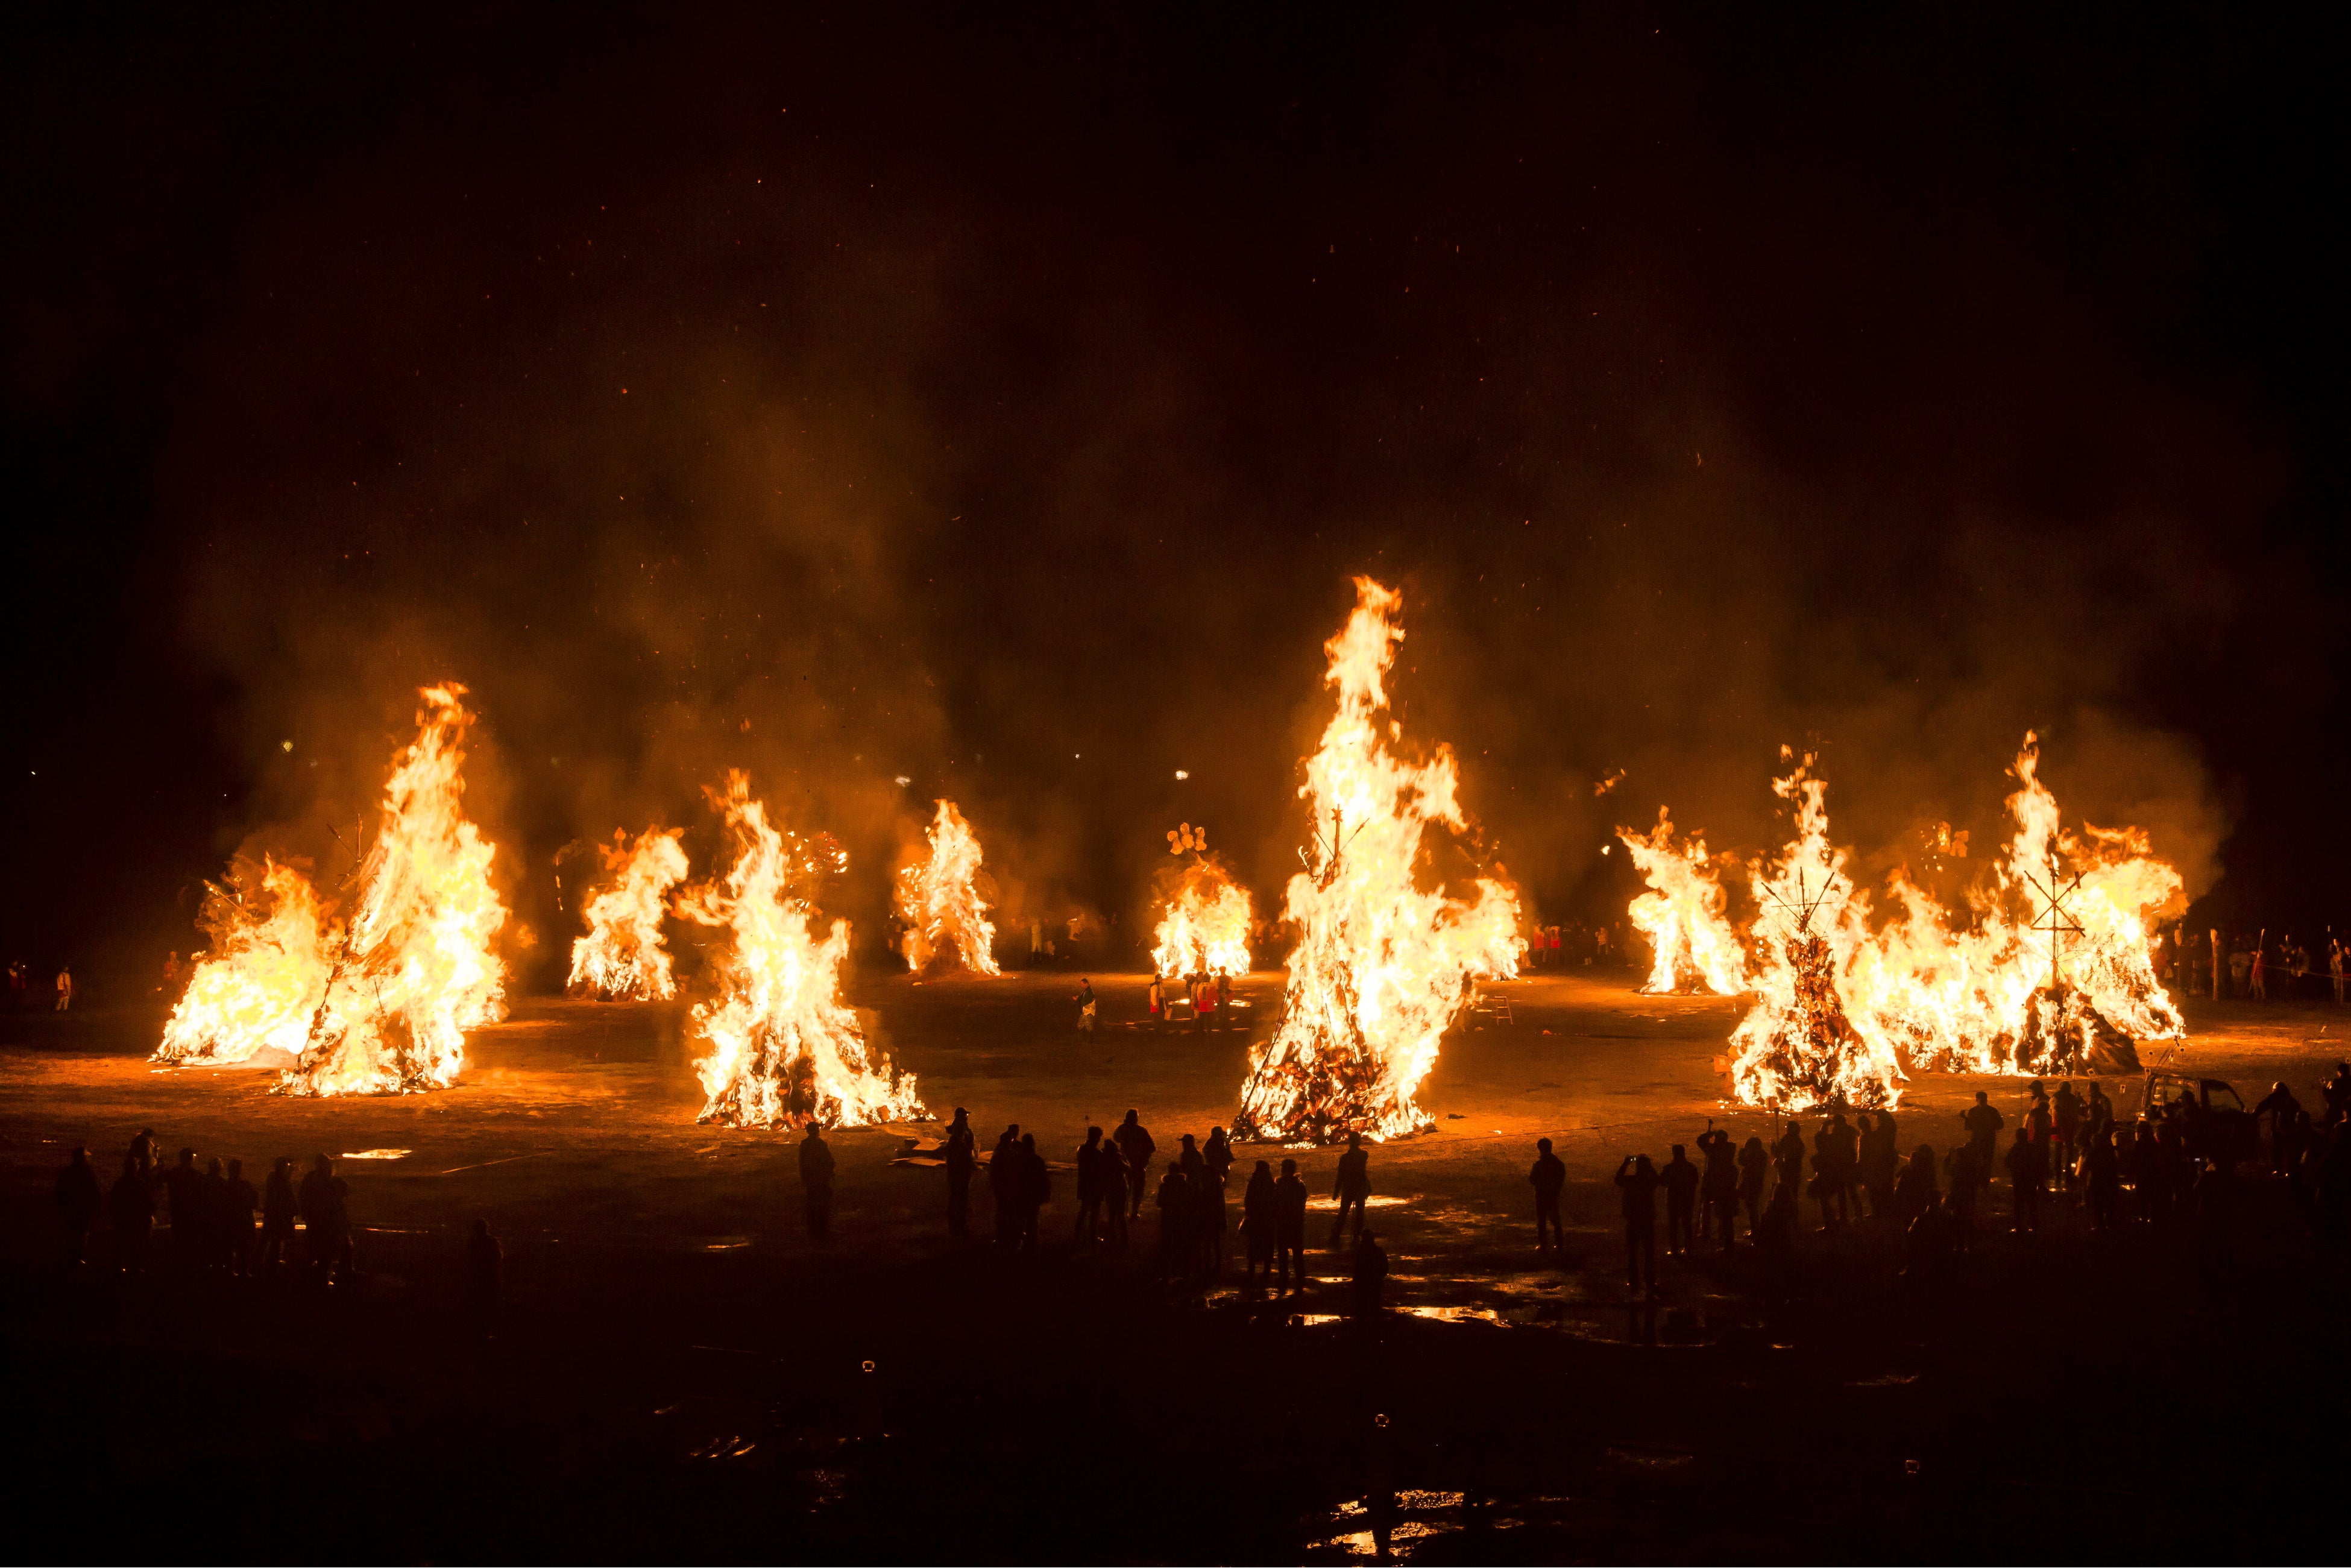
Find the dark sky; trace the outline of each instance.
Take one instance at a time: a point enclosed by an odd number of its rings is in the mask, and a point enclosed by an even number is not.
[[[2351,866],[2342,777],[2341,104],[2321,39],[2215,7],[1898,7],[1859,22],[1775,7],[1594,12],[1165,7],[659,9],[395,8],[59,10],[7,51],[1,469],[10,500],[5,951],[100,967],[186,946],[195,893],[241,844],[334,854],[322,828],[363,810],[425,679],[465,681],[481,709],[471,803],[499,841],[521,918],[560,945],[549,862],[567,841],[657,821],[707,826],[698,789],[739,764],[790,821],[851,844],[842,909],[872,925],[892,851],[937,793],[961,800],[1016,900],[1078,900],[1134,919],[1166,827],[1198,820],[1267,895],[1294,862],[1297,764],[1322,720],[1321,650],[1367,570],[1406,592],[1399,712],[1411,737],[1451,740],[1491,848],[1554,915],[1614,897],[1604,835],[1667,804],[1720,844],[1766,841],[1779,744],[1823,747],[1837,836],[1884,857],[1939,818],[1995,834],[2003,768],[2030,726],[2068,813],[2147,824],[2220,919],[2325,920]]]

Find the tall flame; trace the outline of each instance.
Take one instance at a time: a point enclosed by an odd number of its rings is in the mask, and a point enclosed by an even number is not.
[[[2184,1019],[2153,972],[2148,922],[2177,908],[2185,893],[2179,872],[2152,854],[2147,835],[2137,828],[2066,830],[2054,797],[2038,778],[2038,738],[2028,733],[2011,772],[2019,786],[2006,802],[2016,829],[1988,881],[1971,894],[1967,916],[1956,917],[1900,870],[1890,880],[1896,914],[1873,932],[1865,898],[1844,876],[1844,855],[1829,845],[1822,782],[1801,765],[1774,787],[1797,805],[1797,835],[1769,880],[1757,878],[1758,1004],[1733,1036],[1732,1091],[1746,1103],[1801,1108],[1842,1094],[1855,1105],[1893,1102],[1905,1061],[1914,1069],[2016,1074],[2136,1070],[2137,1042],[2184,1037]]]
[[[1971,920],[1954,920],[1926,893],[1897,875],[1895,889],[1904,911],[1859,954],[1851,989],[1878,1027],[1924,1067],[1978,1072],[2038,1073],[2080,1071],[2099,1052],[2126,1071],[2136,1059],[2135,1041],[2184,1037],[2184,1019],[2153,972],[2148,921],[2179,905],[2185,884],[2176,869],[2153,856],[2146,834],[2137,828],[2065,830],[2055,798],[2038,778],[2038,738],[2028,732],[2011,771],[2019,786],[2006,802],[2016,827],[1990,883],[1971,899]]]
[[[1779,1110],[1802,1109],[1840,1101],[1861,1108],[1897,1103],[1903,1074],[1895,1051],[1883,1036],[1858,1026],[1841,986],[1849,961],[1866,940],[1866,903],[1845,873],[1845,855],[1829,842],[1824,780],[1813,775],[1809,754],[1772,786],[1794,809],[1795,839],[1776,859],[1755,868],[1750,880],[1759,909],[1752,933],[1758,954],[1750,982],[1758,998],[1733,1033],[1730,1075],[1734,1096],[1742,1103]]]
[[[1720,996],[1737,996],[1746,988],[1744,953],[1728,917],[1726,895],[1701,836],[1677,845],[1667,808],[1660,806],[1656,826],[1646,835],[1629,828],[1618,830],[1618,836],[1652,890],[1635,898],[1627,911],[1632,923],[1650,939],[1654,963],[1642,989],[1655,994],[1704,988]]]
[[[1464,902],[1416,885],[1424,832],[1431,824],[1465,833],[1454,754],[1442,745],[1425,766],[1402,762],[1388,751],[1375,716],[1388,706],[1383,681],[1403,632],[1394,621],[1402,597],[1368,578],[1357,578],[1358,604],[1343,631],[1327,643],[1327,683],[1339,688],[1338,703],[1299,793],[1311,800],[1319,838],[1307,867],[1288,883],[1284,913],[1301,933],[1289,962],[1284,1016],[1272,1040],[1254,1050],[1234,1130],[1258,1140],[1332,1141],[1355,1131],[1378,1139],[1408,1134],[1432,1124],[1414,1095],[1437,1058],[1440,1038],[1470,998],[1474,977],[1514,977],[1523,948],[1516,895],[1498,880],[1477,878],[1475,896]],[[1390,719],[1385,739],[1401,740],[1401,724]]]
[[[279,1080],[282,1091],[302,1094],[381,1093],[449,1087],[463,1070],[465,1030],[504,1016],[504,966],[491,947],[508,914],[489,878],[496,850],[462,812],[464,742],[472,716],[461,704],[466,688],[452,683],[423,689],[417,738],[397,758],[385,789],[375,841],[359,871],[357,898],[299,1061]]]
[[[1249,892],[1233,880],[1222,862],[1203,853],[1174,872],[1160,894],[1164,911],[1155,932],[1154,971],[1162,975],[1247,974],[1251,967],[1248,942],[1253,914]]]
[[[928,852],[900,869],[897,879],[897,908],[905,927],[904,956],[910,970],[919,973],[952,945],[963,967],[973,974],[994,977],[1002,972],[992,956],[993,928],[979,884],[982,852],[977,835],[952,801],[941,800],[926,833]]]
[[[662,926],[665,897],[688,874],[688,862],[679,841],[683,830],[649,827],[631,843],[623,831],[616,829],[612,844],[595,846],[608,880],[590,895],[581,911],[590,929],[574,942],[569,981],[570,988],[615,999],[668,999],[675,994],[671,956],[664,946]]]
[[[849,953],[849,924],[836,919],[821,941],[810,930],[814,911],[800,893],[824,871],[844,869],[846,857],[827,840],[814,844],[778,831],[741,771],[730,771],[724,789],[709,791],[733,840],[734,860],[723,878],[691,888],[675,904],[679,915],[731,934],[716,964],[720,995],[691,1009],[691,1033],[707,1048],[695,1065],[707,1098],[699,1120],[739,1126],[772,1127],[779,1123],[862,1125],[923,1114],[913,1075],[894,1073],[883,1054],[868,1047],[857,1015],[841,998],[841,968]]]
[[[330,943],[340,942],[340,931],[328,927],[313,884],[301,871],[267,856],[258,863],[239,856],[232,864],[225,884],[211,884],[199,921],[210,939],[168,1021],[154,1061],[186,1065],[223,1065],[246,1062],[266,1049],[291,1061],[304,1048],[331,967]]]

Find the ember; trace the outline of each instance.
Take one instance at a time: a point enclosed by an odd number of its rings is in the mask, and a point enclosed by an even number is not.
[[[724,877],[689,889],[674,907],[682,917],[728,931],[732,939],[713,959],[720,994],[692,1008],[691,1033],[706,1049],[695,1064],[707,1098],[700,1121],[764,1128],[780,1124],[859,1126],[923,1114],[913,1075],[894,1073],[880,1052],[869,1050],[859,1016],[841,998],[841,968],[849,953],[850,924],[835,919],[821,941],[810,930],[815,913],[807,896],[825,873],[845,870],[846,857],[829,839],[805,840],[770,825],[763,803],[750,797],[748,777],[737,770],[711,795],[733,840],[734,858]]]
[[[1437,1058],[1440,1037],[1470,998],[1475,977],[1515,977],[1523,948],[1516,895],[1497,879],[1480,877],[1468,901],[1418,889],[1423,834],[1431,824],[1465,834],[1470,826],[1457,800],[1458,774],[1452,751],[1441,744],[1426,765],[1414,766],[1391,755],[1384,739],[1401,739],[1401,724],[1374,722],[1389,705],[1384,681],[1403,632],[1394,619],[1402,597],[1368,578],[1357,578],[1358,604],[1343,632],[1327,643],[1327,683],[1339,688],[1339,701],[1300,792],[1311,801],[1319,836],[1286,890],[1285,915],[1300,930],[1289,964],[1284,1016],[1272,1040],[1253,1050],[1234,1134],[1255,1140],[1335,1141],[1354,1131],[1378,1139],[1406,1135],[1434,1124],[1413,1096]]]

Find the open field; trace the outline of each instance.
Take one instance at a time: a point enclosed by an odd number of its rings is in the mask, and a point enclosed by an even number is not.
[[[703,1127],[678,1008],[529,999],[471,1040],[465,1082],[445,1094],[327,1103],[278,1097],[251,1071],[156,1071],[141,1059],[160,1019],[136,1012],[11,1017],[0,1073],[11,1376],[55,1450],[16,1480],[42,1496],[134,1501],[111,1518],[123,1555],[1342,1558],[1364,1544],[1351,1503],[1382,1466],[1412,1493],[1398,1549],[1427,1561],[1579,1557],[1970,1556],[2051,1551],[2168,1555],[2228,1548],[2199,1493],[2302,1441],[2340,1374],[2321,1365],[2344,1285],[2272,1183],[2251,1186],[2222,1275],[2199,1274],[2187,1233],[2094,1238],[2073,1211],[2039,1237],[1997,1237],[1946,1291],[1902,1283],[1890,1235],[1810,1236],[1798,1300],[1767,1314],[1745,1253],[1667,1261],[1660,1304],[1626,1301],[1609,1176],[1621,1155],[1690,1141],[1710,1117],[1769,1134],[1761,1116],[1722,1108],[1710,1064],[1740,1008],[1729,1000],[1646,997],[1582,976],[1501,984],[1447,1045],[1422,1095],[1438,1131],[1374,1153],[1374,1220],[1393,1256],[1392,1317],[1369,1333],[1339,1322],[1336,1289],[1277,1304],[1165,1287],[1149,1278],[1147,1212],[1128,1258],[1074,1251],[1071,1176],[1060,1175],[1041,1256],[1018,1260],[945,1238],[942,1173],[893,1164],[895,1132],[842,1132],[835,1237],[804,1235],[789,1137]],[[863,976],[858,995],[935,1113],[968,1106],[983,1148],[1016,1120],[1056,1159],[1133,1105],[1167,1154],[1230,1113],[1249,1036],[1140,1029],[1142,980],[1098,977],[1103,1030],[1077,1035],[1060,974],[925,984]],[[58,1273],[47,1184],[73,1142],[88,1143],[107,1176],[139,1127],[261,1171],[276,1155],[401,1153],[347,1162],[363,1280],[330,1293],[298,1282],[70,1281]],[[2313,1103],[2351,1009],[2195,1003],[2179,1063],[2236,1082],[2249,1103],[2277,1077]],[[457,1253],[471,1218],[488,1218],[508,1260],[500,1331],[478,1352],[458,1327]],[[1928,1076],[1904,1096],[1902,1146],[1944,1145],[1976,1087],[2015,1113],[2020,1083]],[[1571,1167],[1565,1267],[1534,1258],[1524,1170],[1544,1134]],[[2252,1422],[2243,1382],[2277,1364],[2304,1395]],[[217,1511],[192,1503],[225,1463],[266,1500]],[[969,1527],[951,1546],[905,1524],[916,1495]],[[1279,1004],[1278,975],[1239,988],[1261,1030]],[[1328,1192],[1332,1153],[1300,1155],[1316,1192]]]

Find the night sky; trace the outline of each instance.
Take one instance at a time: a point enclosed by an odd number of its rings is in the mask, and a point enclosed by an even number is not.
[[[427,680],[465,682],[480,712],[468,795],[543,957],[571,936],[549,874],[566,843],[662,821],[714,844],[700,788],[741,765],[789,821],[851,846],[838,907],[876,931],[888,860],[940,794],[977,823],[1009,900],[1139,916],[1166,828],[1198,821],[1265,897],[1296,862],[1298,766],[1325,716],[1321,650],[1370,571],[1406,594],[1398,709],[1409,742],[1453,744],[1483,842],[1552,918],[1623,906],[1606,831],[1672,810],[1720,846],[1771,843],[1779,746],[1821,748],[1835,835],[1882,868],[1936,820],[1997,836],[2006,767],[2029,727],[2068,817],[2147,825],[2218,921],[2346,922],[2343,679],[2341,93],[2322,40],[2222,7],[1901,7],[1857,20],[1765,6],[1683,13],[1164,7],[546,10],[495,7],[56,9],[7,50],[0,462],[9,502],[4,953],[104,974],[188,948],[201,886],[242,846],[306,852],[330,877]]]

